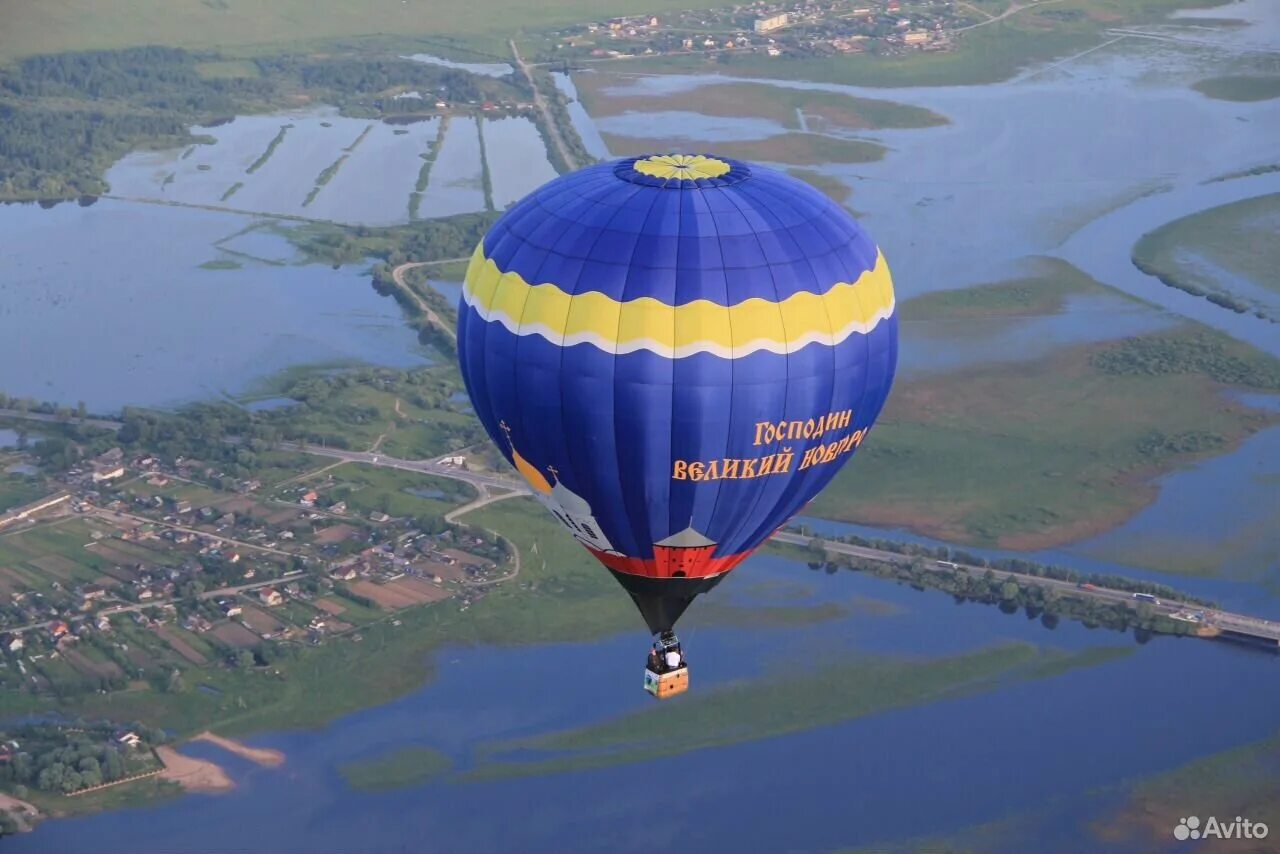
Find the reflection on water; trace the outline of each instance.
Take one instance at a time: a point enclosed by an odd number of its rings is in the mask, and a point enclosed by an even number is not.
[[[431,216],[443,216],[480,211],[485,209],[480,142],[475,118],[454,116],[450,121],[449,127],[430,172],[422,210],[429,211]]]
[[[537,127],[532,120],[522,117],[510,117],[484,121],[483,132],[492,187],[493,201],[497,210],[503,210],[543,184],[557,177],[557,173],[547,158],[546,149]]]
[[[425,354],[394,303],[374,293],[363,264],[334,269],[318,266],[267,266],[243,259],[239,269],[197,269],[216,255],[215,242],[246,229],[252,220],[236,214],[106,200],[89,208],[63,204],[47,211],[33,205],[0,207],[0,232],[6,239],[4,276],[0,280],[0,388],[7,394],[74,405],[83,399],[91,411],[112,412],[125,405],[162,406],[242,392],[258,381],[291,366],[359,362],[401,367],[424,364]]]
[[[491,782],[437,782],[399,791],[363,793],[347,790],[338,767],[414,744],[442,749],[464,771],[482,759],[484,744],[585,725],[629,712],[655,711],[628,665],[646,646],[642,630],[594,643],[442,652],[435,683],[399,701],[352,715],[318,731],[280,733],[249,739],[253,744],[281,749],[289,756],[282,771],[259,770],[205,745],[191,745],[191,753],[226,763],[240,788],[217,798],[190,797],[149,809],[48,823],[33,835],[12,839],[15,853],[70,849],[90,839],[98,849],[139,852],[320,850],[401,851],[428,838],[441,850],[650,851],[656,843],[669,850],[824,850],[948,832],[1042,807],[1050,797],[1061,806],[1096,803],[1096,790],[1270,735],[1280,694],[1272,658],[1209,642],[1161,638],[1136,648],[1131,638],[1063,623],[1053,632],[1019,614],[1008,615],[853,573],[821,574],[777,558],[754,558],[710,597],[725,600],[758,584],[800,585],[804,602],[848,603],[857,597],[887,602],[894,616],[854,616],[801,629],[699,627],[695,605],[685,637],[697,679],[691,703],[719,685],[783,668],[804,670],[815,658],[878,651],[929,657],[1016,640],[1072,651],[1119,645],[1134,651],[1122,659],[1034,681],[1007,680],[977,693],[775,738],[611,768]],[[1248,683],[1258,700],[1222,715],[1221,695]],[[1017,840],[1016,850],[1049,850],[1066,833],[1088,833],[1076,825],[1048,836]],[[662,836],[644,805],[674,787],[679,797],[662,797]],[[1186,691],[1185,673],[1196,673],[1196,691]],[[744,799],[769,808],[743,810]]]
[[[494,77],[500,77],[514,73],[514,69],[511,65],[503,63],[486,63],[460,62],[446,59],[423,53],[417,53],[403,58],[423,63],[467,71],[476,74]]]

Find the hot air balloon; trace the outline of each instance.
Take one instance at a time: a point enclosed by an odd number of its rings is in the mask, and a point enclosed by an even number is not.
[[[673,626],[695,597],[712,588],[823,489],[866,439],[889,394],[896,366],[897,326],[890,272],[876,245],[843,209],[807,185],[769,168],[709,155],[655,155],[602,163],[559,177],[514,205],[495,223],[471,257],[459,306],[458,349],[462,374],[475,411],[492,440],[558,520],[630,593],[656,641],[646,673],[646,688],[659,696],[684,690],[689,675]]]

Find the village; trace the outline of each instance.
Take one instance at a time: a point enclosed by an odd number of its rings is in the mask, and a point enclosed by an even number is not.
[[[758,53],[773,57],[874,53],[878,55],[901,55],[912,50],[945,51],[955,47],[955,33],[992,17],[970,5],[943,0],[904,4],[898,0],[833,0],[800,2],[761,2],[704,10],[633,16],[589,23],[557,31],[553,57],[567,62],[685,54]]]
[[[401,510],[372,479],[354,466],[328,466],[314,477],[303,475],[269,487],[257,479],[236,481],[232,491],[214,485],[228,482],[217,469],[181,457],[168,465],[151,456],[128,457],[117,447],[67,472],[56,492],[0,516],[0,687],[59,697],[150,687],[170,691],[177,680],[202,684],[201,671],[209,668],[262,669],[286,647],[359,642],[368,625],[387,622],[394,626],[405,609],[449,602],[464,611],[503,577],[507,547],[490,534],[444,523],[442,513],[457,503],[440,490],[425,490],[418,504],[441,512],[399,516],[370,506]]]

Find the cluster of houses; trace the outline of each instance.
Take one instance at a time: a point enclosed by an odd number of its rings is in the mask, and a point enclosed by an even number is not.
[[[776,57],[785,53],[820,54],[864,52],[874,43],[885,52],[908,47],[926,50],[947,50],[953,46],[952,30],[973,22],[950,0],[935,0],[923,5],[913,5],[910,15],[903,12],[900,0],[794,0],[790,3],[761,1],[703,10],[668,13],[661,19],[652,15],[634,16],[584,24],[561,32],[556,54],[566,58],[583,55],[601,58],[700,52],[755,51]]]

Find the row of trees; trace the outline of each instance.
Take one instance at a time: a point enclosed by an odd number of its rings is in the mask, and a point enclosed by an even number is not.
[[[827,540],[898,554],[914,558],[930,558],[958,563],[968,566],[987,567],[1034,577],[1041,577],[1076,584],[1086,584],[1133,593],[1147,593],[1162,599],[1216,608],[1215,602],[1196,597],[1163,584],[1119,575],[1100,573],[1083,573],[1070,568],[1044,564],[1019,558],[1002,558],[993,560],[951,547],[933,547],[916,543],[862,537],[851,534],[824,538],[815,536],[811,542],[811,549],[824,559],[827,553],[824,546]],[[927,566],[923,560],[901,562],[920,571]],[[797,529],[802,535],[809,536],[813,533],[808,526],[802,525]],[[968,576],[968,573],[951,573],[948,569],[948,574]]]

